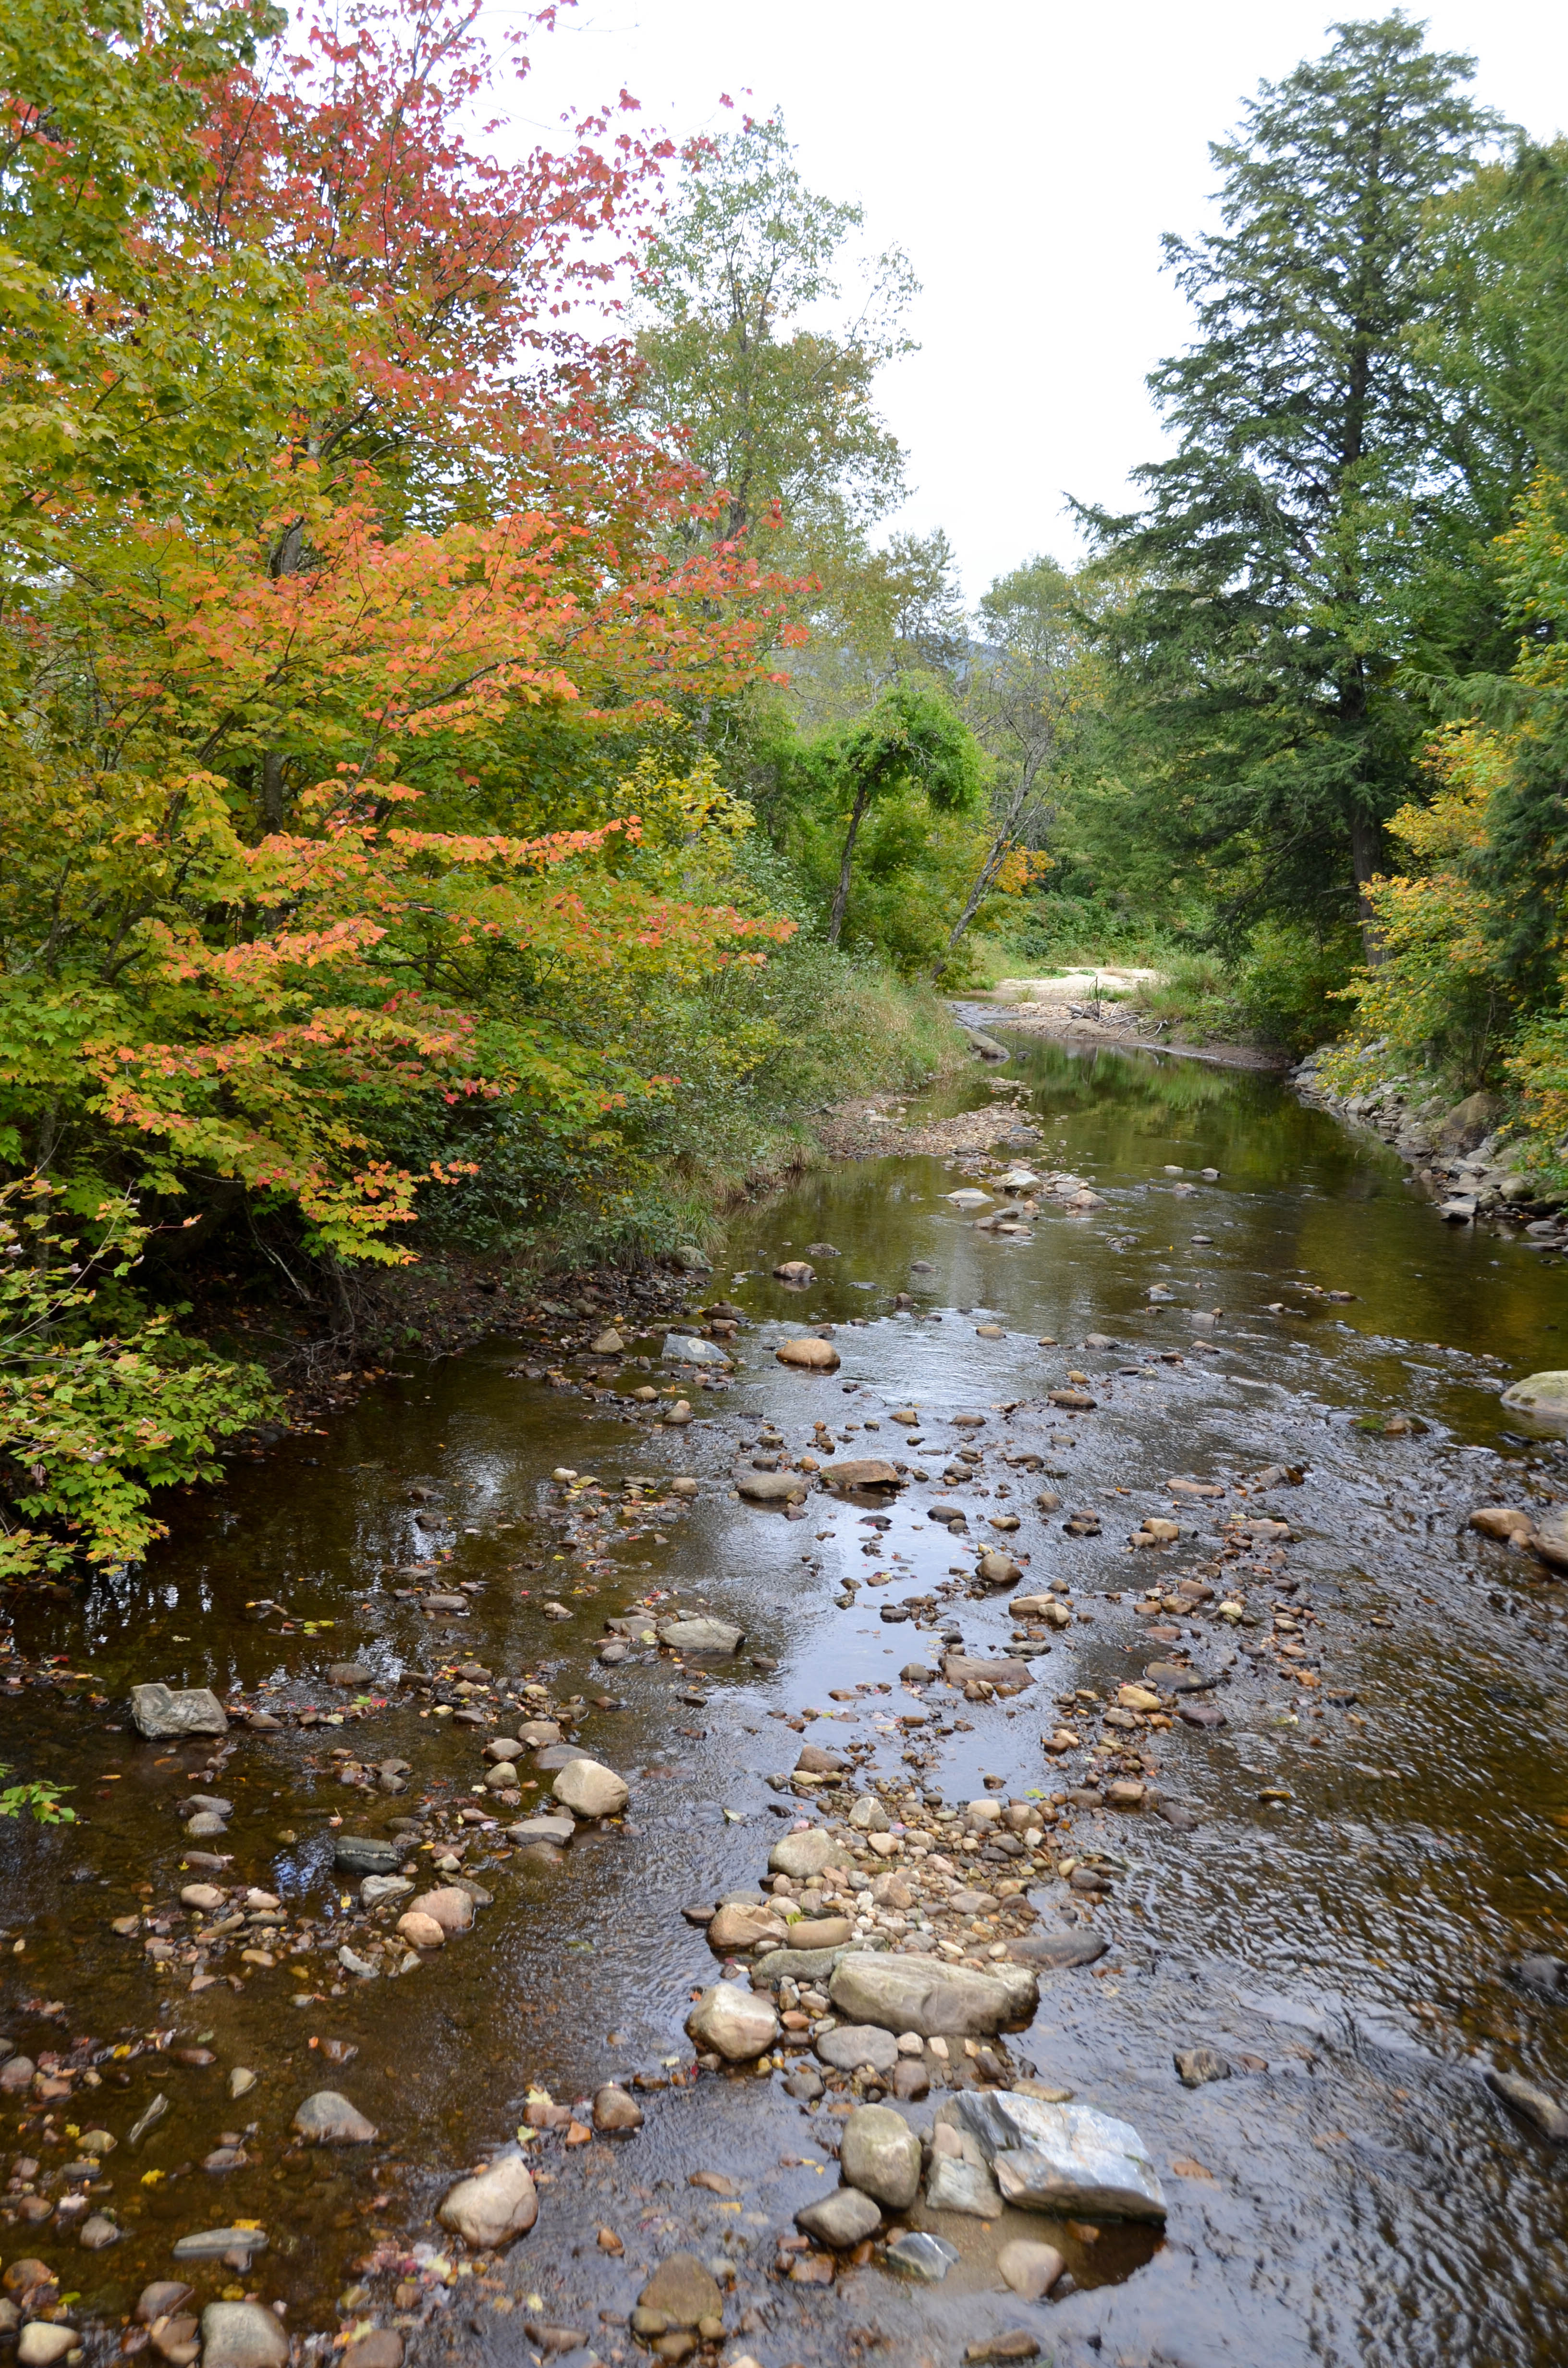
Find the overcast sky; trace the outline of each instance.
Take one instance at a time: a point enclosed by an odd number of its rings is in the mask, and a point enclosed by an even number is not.
[[[1206,143],[1234,127],[1241,99],[1325,47],[1325,28],[1338,11],[1296,0],[1126,0],[1119,7],[1049,0],[982,0],[937,8],[927,0],[801,0],[768,8],[725,0],[584,0],[537,44],[526,106],[543,130],[562,108],[629,87],[653,120],[678,134],[734,125],[718,104],[726,90],[762,114],[779,103],[808,180],[827,194],[864,203],[871,244],[901,243],[924,287],[912,323],[922,349],[887,370],[882,391],[887,417],[909,451],[913,497],[901,524],[948,529],[960,555],[969,597],[1037,550],[1074,551],[1062,494],[1118,504],[1131,467],[1159,450],[1160,431],[1142,382],[1153,362],[1186,341],[1185,307],[1160,269],[1160,233],[1201,228],[1213,176]],[[1543,138],[1568,125],[1568,5],[1556,0],[1450,0],[1418,13],[1433,44],[1477,55],[1477,96]]]

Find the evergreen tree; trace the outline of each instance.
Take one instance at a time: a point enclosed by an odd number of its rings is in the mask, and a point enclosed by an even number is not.
[[[1441,244],[1431,235],[1433,200],[1468,180],[1500,126],[1467,95],[1472,60],[1426,50],[1419,28],[1399,16],[1337,26],[1327,54],[1258,92],[1236,137],[1211,149],[1221,176],[1219,229],[1190,243],[1166,238],[1167,259],[1198,317],[1199,340],[1150,380],[1176,435],[1175,451],[1137,472],[1147,505],[1127,518],[1085,511],[1103,555],[1139,584],[1110,623],[1130,760],[1139,775],[1150,830],[1195,853],[1234,929],[1274,909],[1330,925],[1380,868],[1383,821],[1411,791],[1413,747],[1425,717],[1397,677],[1436,567],[1464,571],[1482,527],[1428,336],[1452,287]]]

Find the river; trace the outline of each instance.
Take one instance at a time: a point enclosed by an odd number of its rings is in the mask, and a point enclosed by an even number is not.
[[[951,2362],[1006,2333],[1068,2364],[1545,2368],[1568,2353],[1562,2155],[1483,2083],[1489,2066],[1568,2097],[1567,2007],[1511,1979],[1509,1960],[1568,1949],[1563,1590],[1533,1558],[1468,1530],[1472,1507],[1568,1495],[1561,1449],[1517,1437],[1496,1399],[1507,1380],[1568,1361],[1568,1274],[1523,1241],[1440,1224],[1390,1155],[1252,1075],[1020,1040],[1006,1070],[965,1073],[911,1115],[997,1107],[998,1159],[902,1154],[835,1165],[737,1216],[692,1304],[733,1303],[735,1374],[675,1429],[626,1394],[668,1382],[652,1325],[597,1397],[539,1374],[578,1371],[506,1336],[435,1363],[408,1357],[315,1436],[296,1434],[175,1506],[172,1538],[141,1568],[93,1588],[11,1598],[0,1759],[70,1788],[75,1827],[0,1827],[0,2032],[53,2090],[2,2094],[4,2257],[50,2264],[96,2357],[187,2231],[254,2223],[268,2240],[251,2266],[194,2265],[195,2302],[256,2294],[309,2349],[368,2327],[403,2334],[412,2359],[539,2359],[563,2328],[606,2363],[649,2357],[627,2321],[653,2266],[683,2248],[720,2274],[726,2362]],[[1012,1899],[1108,1944],[1096,1964],[1041,1975],[1039,2013],[993,2061],[1134,2125],[1168,2201],[1165,2228],[909,2212],[960,2255],[940,2284],[897,2277],[875,2248],[821,2285],[785,2278],[793,2213],[831,2188],[846,2091],[801,2096],[790,2045],[764,2070],[697,2070],[682,2022],[719,1961],[686,1909],[752,1884],[814,1788],[787,1782],[803,1741],[846,1753],[909,1832],[989,1795],[1058,1825],[1022,1850]],[[449,2180],[514,2138],[530,2094],[573,2104],[608,2080],[636,2082],[644,2126],[623,2137],[529,2133],[541,2206],[534,2232],[476,2266],[431,2219]],[[557,1848],[507,1838],[550,1786],[528,1754],[520,1805],[494,1806],[482,1748],[540,1709],[631,1783],[629,1811]],[[411,1965],[333,1857],[344,1833],[386,1837],[399,1817],[420,1872],[438,1858],[488,1896],[472,1927]],[[778,1455],[884,1454],[925,1474],[888,1497],[812,1493],[797,1517],[739,1500],[733,1478]],[[125,1712],[131,1684],[211,1687],[269,1719],[208,1741],[144,1742]],[[1014,1236],[976,1230],[1006,1158],[1085,1179],[1099,1206],[1040,1211]],[[992,1700],[899,1673],[952,1650],[1006,1656],[1017,1633],[1030,1685]],[[676,1605],[743,1628],[738,1653],[680,1665],[635,1634]],[[340,2089],[380,2132],[365,2146],[301,2149],[289,2128],[303,2096]],[[1190,1725],[1167,1682],[1159,1717],[1105,1713],[1150,1665],[1189,1668],[1223,1723]],[[995,2274],[1001,2245],[1046,2233],[1069,2263],[1056,2299],[1021,2302]],[[180,1900],[199,1847],[237,1911],[274,1918],[211,1941]],[[994,1896],[955,1945],[991,1964],[1024,1928]],[[812,1325],[832,1326],[836,1373],[786,1370],[774,1349]],[[970,1590],[983,1545],[1026,1562],[1020,1589]],[[1057,1583],[1066,1625],[1014,1622],[1008,1599]],[[1085,1789],[1097,1756],[1143,1795],[1121,1811]],[[1232,2077],[1184,2087],[1173,2055],[1204,2045]],[[215,1839],[186,1834],[190,1793],[223,1800]],[[85,2251],[73,2185],[119,2240]],[[605,1619],[632,1612],[630,1650],[604,1662]],[[1176,1520],[1174,1543],[1129,1549],[1144,1519]],[[900,2108],[926,2131],[945,2090],[937,2065],[929,2095]],[[770,1272],[820,1243],[803,1292]],[[1096,1874],[1089,1891],[1053,1872],[1051,1852]],[[89,2189],[80,2139],[110,2136]],[[1225,1494],[1172,1497],[1173,1474]]]

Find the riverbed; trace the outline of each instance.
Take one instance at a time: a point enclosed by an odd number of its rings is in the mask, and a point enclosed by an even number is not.
[[[1260,1076],[1015,1039],[1014,1057],[911,1105],[912,1119],[995,1108],[994,1148],[842,1161],[735,1218],[690,1307],[733,1306],[733,1370],[679,1368],[693,1418],[672,1426],[661,1328],[626,1338],[612,1372],[497,1338],[460,1358],[402,1360],[326,1429],[291,1438],[175,1504],[172,1537],[138,1571],[10,1601],[0,1759],[69,1789],[73,1827],[0,1827],[0,2031],[45,2083],[0,2098],[0,2252],[55,2269],[94,2358],[189,2231],[252,2223],[266,2249],[184,2271],[202,2302],[255,2294],[318,2350],[366,2328],[403,2337],[411,2359],[543,2357],[551,2328],[582,2335],[567,2360],[648,2358],[627,2321],[659,2260],[689,2249],[720,2283],[725,2362],[949,2362],[1007,2335],[1063,2363],[1464,2363],[1543,2368],[1565,2356],[1562,2153],[1484,2085],[1489,2067],[1568,2098],[1568,2009],[1508,1975],[1521,1954],[1568,1952],[1563,1588],[1531,1556],[1468,1530],[1472,1508],[1568,1496],[1562,1450],[1515,1432],[1497,1393],[1522,1373],[1568,1363],[1568,1275],[1552,1253],[1436,1221],[1395,1159]],[[803,1742],[837,1752],[911,1846],[988,1795],[1056,1818],[987,1911],[931,1925],[983,1966],[1032,1928],[1098,1934],[1097,1961],[1041,1975],[1039,2012],[987,2067],[955,2059],[951,2084],[1029,2078],[1131,2123],[1146,2144],[1169,2207],[1165,2228],[1051,2222],[1069,2270],[1054,2298],[1024,2303],[995,2274],[1000,2247],[1043,2232],[1039,2215],[904,2213],[959,2255],[939,2284],[898,2276],[877,2244],[808,2283],[790,2276],[794,2213],[835,2185],[846,2087],[798,2095],[809,2031],[752,2069],[703,2069],[682,2026],[721,1964],[693,1910],[757,1882],[781,1833],[826,1811],[793,1773]],[[487,1785],[484,1745],[539,1714],[630,1783],[628,1810],[556,1847],[510,1831],[548,1808],[551,1770],[527,1753],[509,1808]],[[472,1927],[425,1955],[401,1951],[334,1856],[345,1834],[399,1839],[421,1882],[442,1866],[481,1893]],[[432,2218],[449,2182],[527,2130],[529,2098],[573,2108],[572,2126],[528,2132],[540,2203],[533,2233],[476,2263]],[[852,1454],[897,1460],[903,1486],[756,1508],[735,1495],[735,1474]],[[126,1714],[131,1685],[210,1686],[236,1713],[222,1737],[146,1742]],[[301,2099],[340,2090],[379,2134],[362,2146],[302,2149],[290,2135]],[[740,1627],[738,1651],[680,1661],[644,1636],[676,1607]],[[1106,1715],[1152,1668],[1189,1672],[1219,1719],[1194,1725],[1167,1676],[1159,1714]],[[1013,1694],[943,1682],[944,1656],[1020,1656],[1029,1682]],[[642,2128],[597,2135],[581,2102],[611,2079],[639,2100]],[[1080,1179],[1096,1206],[1002,1189],[1006,1163]],[[244,1925],[212,1941],[179,1894],[208,1878]],[[840,1361],[832,1373],[780,1366],[778,1345],[825,1326]],[[1229,2077],[1184,2087],[1173,2056],[1205,2046]],[[1068,1619],[1041,1628],[1008,1608],[1055,1586]],[[987,1546],[1023,1565],[1016,1587],[972,1588]],[[949,2080],[933,2060],[929,2093],[899,2108],[928,2132]],[[73,2188],[118,2238],[84,2251]],[[1027,1196],[1039,1212],[1006,1235],[975,1224]],[[627,1618],[626,1652],[601,1659],[609,1618]],[[226,1804],[193,1839],[191,1796]],[[78,2141],[110,2136],[88,2184]]]

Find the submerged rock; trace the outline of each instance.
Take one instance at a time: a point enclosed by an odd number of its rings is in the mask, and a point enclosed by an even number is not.
[[[228,1731],[228,1718],[222,1703],[208,1687],[173,1691],[165,1683],[155,1681],[132,1686],[130,1694],[132,1719],[140,1734],[150,1739],[168,1739],[191,1735],[222,1735]]]
[[[1207,2045],[1191,2049],[1176,2051],[1173,2059],[1179,2079],[1186,2088],[1194,2089],[1233,2077],[1233,2068],[1228,2060]]]
[[[378,2135],[377,2128],[340,2093],[323,2089],[307,2098],[297,2110],[293,2119],[294,2131],[309,2142],[329,2145],[368,2144]]]
[[[687,2250],[670,2255],[647,2281],[639,2296],[639,2309],[661,2316],[669,2327],[695,2329],[706,2320],[722,2318],[722,2296],[717,2283],[699,2259]]]
[[[1046,2295],[1062,2274],[1065,2265],[1064,2258],[1056,2248],[1026,2240],[1015,2240],[1001,2248],[996,2259],[996,2268],[1007,2285],[1023,2299],[1035,2302]]]
[[[1568,2112],[1556,2099],[1522,2078],[1488,2069],[1485,2074],[1486,2082],[1495,2094],[1530,2122],[1548,2138],[1558,2143],[1568,2142]]]

